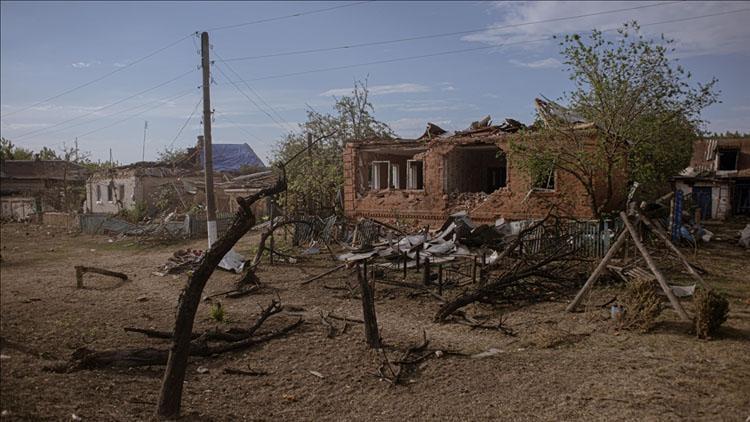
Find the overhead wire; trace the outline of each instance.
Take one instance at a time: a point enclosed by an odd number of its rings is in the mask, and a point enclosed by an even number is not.
[[[223,113],[215,113],[216,117],[222,118],[236,128],[242,131],[251,138],[255,140],[260,143],[264,142],[256,135],[249,131],[240,124],[233,120]]]
[[[233,69],[228,63],[224,63],[223,66],[226,66],[228,70],[234,74],[237,79],[247,87],[250,92],[254,94],[264,106],[271,110],[274,115],[285,124],[286,129],[290,132],[294,132],[292,125],[272,106],[264,99],[262,95],[258,92]],[[215,50],[214,53],[218,58],[222,58]],[[216,64],[214,65],[218,67],[220,65]]]
[[[161,106],[167,102],[174,101],[187,95],[194,91],[196,89],[192,88],[188,90],[166,99],[160,99],[143,105],[148,105],[156,103],[153,107],[146,108],[146,109],[137,113],[131,115],[123,119],[121,119],[112,123],[76,136],[80,139],[84,137],[108,128],[109,128],[126,121],[139,116],[147,112],[155,109]]]
[[[493,27],[441,33],[426,35],[422,35],[379,41],[368,42],[338,46],[317,48],[250,56],[237,57],[219,60],[225,62],[255,60],[258,59],[316,53],[331,51],[351,49],[392,44],[397,43],[438,38],[460,35],[464,35],[488,31],[498,31],[532,25],[556,22],[630,11],[662,6],[683,2],[685,0],[677,0],[633,7],[608,10],[571,16],[546,19],[534,21],[530,21]]]
[[[258,24],[277,21],[292,18],[304,16],[321,13],[329,11],[351,7],[372,2],[375,0],[365,0],[367,1],[349,2],[345,4],[302,12],[270,18],[266,18],[248,22],[219,26],[207,29],[208,32],[212,32],[236,28]]]
[[[290,130],[284,127],[284,125],[276,118],[264,109],[243,90],[240,88],[241,87],[226,74],[221,67],[217,66],[215,67],[227,81],[242,95],[246,98],[260,111],[268,117],[280,128],[287,130]]]
[[[15,137],[16,140],[21,140],[29,136],[36,136],[42,133],[47,132],[51,129],[80,119],[92,115],[119,104],[169,84],[182,78],[196,71],[196,69],[194,68],[175,77],[143,90],[106,105],[98,108],[87,113],[68,119],[61,121],[50,126],[24,133]],[[67,129],[66,127],[61,130]]]
[[[102,80],[131,67],[172,47],[193,36],[195,34],[191,33],[154,51],[131,62],[125,65],[89,81],[49,97],[17,110],[7,113],[3,113],[3,117],[6,117],[20,113],[66,95],[73,92],[91,85]]]
[[[202,103],[202,96],[198,101],[190,114],[184,123],[180,128],[175,136],[170,143],[168,148],[170,149],[172,148],[174,144],[181,135],[185,128],[187,126],[194,116],[199,107]]]
[[[486,50],[497,49],[508,46],[528,44],[552,40],[557,36],[547,36],[536,39],[511,42],[495,45],[458,49],[419,55],[352,64],[287,73],[246,79],[248,81],[256,81],[278,79],[308,74],[325,72],[365,66],[398,62],[447,55]],[[750,7],[723,12],[696,16],[642,24],[639,26],[644,27],[683,22],[743,12],[750,11]],[[601,31],[604,32],[611,32],[618,28],[609,28]]]

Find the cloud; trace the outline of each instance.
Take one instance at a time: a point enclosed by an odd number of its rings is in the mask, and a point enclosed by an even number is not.
[[[430,88],[424,85],[412,83],[401,83],[403,84],[383,85],[368,86],[369,95],[405,94],[406,93],[420,93],[429,92]],[[331,89],[320,94],[322,96],[341,96],[350,95],[352,91],[352,88],[340,88],[336,89]]]
[[[127,64],[119,62],[114,62],[113,65],[114,67],[121,68],[127,66]]]
[[[602,2],[497,2],[489,9],[503,17],[485,31],[464,36],[461,40],[499,46],[513,44],[507,48],[538,49],[540,44],[533,41],[561,34],[582,33],[594,28],[606,30],[619,27],[626,21],[636,20],[642,25],[644,34],[655,37],[664,33],[666,37],[675,39],[677,51],[681,56],[692,56],[708,54],[750,53],[750,43],[746,40],[750,35],[750,27],[746,23],[750,13],[746,11],[679,22],[668,23],[650,26],[649,23],[675,20],[732,11],[747,8],[744,2],[720,2],[702,3],[694,2],[674,3],[639,9],[537,24],[527,23],[636,7],[649,4],[622,1]],[[551,46],[555,40],[543,41]]]
[[[96,65],[101,64],[101,62],[96,60],[92,61],[86,62],[82,62],[84,61],[73,63],[71,65],[72,67],[77,69],[88,68],[92,66],[92,65]]]
[[[431,99],[429,100],[409,100],[397,103],[380,103],[375,105],[377,109],[389,109],[404,113],[415,112],[442,112],[468,110],[473,109],[477,109],[477,105],[464,102],[460,100],[436,99]]]
[[[509,62],[517,66],[522,67],[537,69],[554,68],[559,67],[563,64],[560,61],[554,58],[548,58],[529,62],[525,62],[515,59],[511,59]]]

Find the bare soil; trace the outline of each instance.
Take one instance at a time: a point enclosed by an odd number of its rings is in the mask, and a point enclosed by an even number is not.
[[[750,414],[750,253],[732,245],[732,227],[715,227],[720,239],[687,254],[708,272],[707,279],[730,298],[730,316],[718,335],[710,341],[698,340],[670,309],[661,315],[656,330],[646,334],[618,330],[602,306],[623,287],[601,282],[586,301],[585,311],[573,314],[563,312],[569,296],[551,302],[506,308],[470,306],[468,312],[505,318],[505,325],[517,333],[514,337],[495,330],[474,330],[466,325],[432,323],[440,302],[429,296],[410,296],[410,290],[378,284],[375,304],[387,354],[394,356],[420,341],[425,329],[432,348],[475,354],[494,348],[501,352],[483,359],[448,354],[428,360],[400,387],[375,377],[382,356],[366,348],[362,325],[354,324],[342,335],[330,339],[320,317],[320,311],[361,318],[361,302],[340,288],[351,273],[343,271],[304,286],[299,282],[336,265],[325,253],[295,264],[262,265],[258,275],[269,288],[251,296],[200,303],[195,331],[214,327],[247,326],[274,297],[299,310],[271,317],[269,329],[304,315],[306,322],[299,331],[254,348],[190,362],[182,408],[186,420],[517,420],[745,420]],[[178,248],[204,248],[204,240],[148,247],[131,240],[71,234],[55,228],[20,224],[2,224],[0,276],[0,333],[1,337],[0,402],[4,420],[71,420],[73,413],[85,420],[152,420],[163,367],[49,373],[42,367],[67,358],[82,345],[96,350],[138,347],[168,347],[169,342],[123,331],[126,326],[171,330],[178,296],[187,275],[159,277],[151,274]],[[85,275],[85,289],[76,289],[74,265],[96,266],[129,274],[128,282],[97,275]],[[206,288],[205,296],[231,289],[238,275],[217,270]],[[230,322],[218,323],[209,318],[211,303],[221,301]],[[690,281],[673,262],[662,259],[672,280]],[[224,375],[223,368],[267,371],[267,376]],[[243,238],[237,250],[249,256],[257,234]]]

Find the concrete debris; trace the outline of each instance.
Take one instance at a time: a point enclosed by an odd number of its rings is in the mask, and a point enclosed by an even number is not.
[[[175,252],[160,269],[160,271],[152,273],[155,275],[162,276],[162,277],[168,274],[178,274],[194,270],[202,259],[205,253],[203,250],[182,249]]]

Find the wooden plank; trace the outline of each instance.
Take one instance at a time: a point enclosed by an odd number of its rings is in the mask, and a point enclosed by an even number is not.
[[[687,259],[682,253],[660,229],[645,215],[639,215],[644,222],[675,254],[681,261],[690,275],[704,287],[706,288],[710,288],[704,280],[695,270],[688,261]]]
[[[620,215],[624,222],[628,232],[630,233],[634,243],[646,262],[648,266],[656,278],[659,284],[679,316],[685,321],[691,321],[690,317],[682,307],[660,270],[656,266],[651,256],[639,238],[635,229],[624,212],[621,212]]]
[[[614,245],[610,249],[589,277],[586,282],[566,309],[567,312],[573,312],[580,302],[583,297],[598,279],[606,267],[608,263],[614,256],[622,245],[624,244],[628,234],[628,230],[623,230],[618,237]]]

